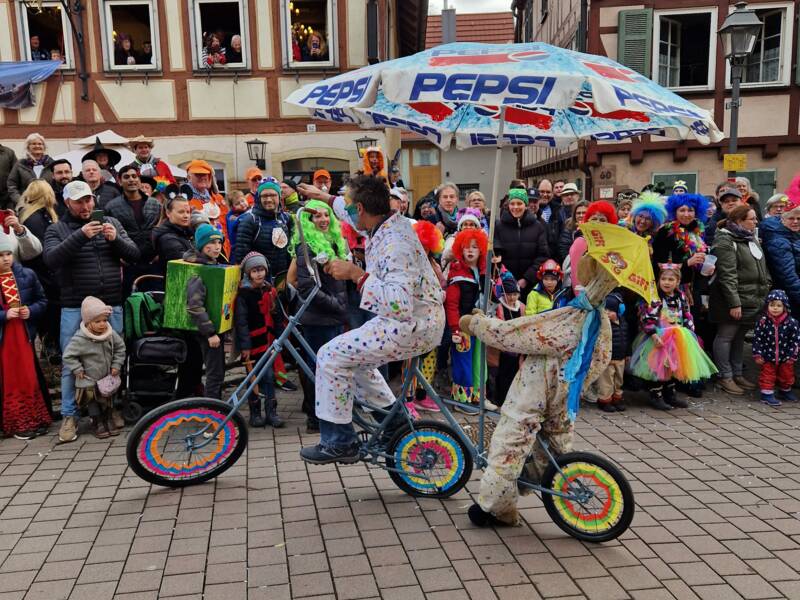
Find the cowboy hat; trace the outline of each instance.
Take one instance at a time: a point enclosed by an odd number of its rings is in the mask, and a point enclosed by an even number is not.
[[[141,144],[148,144],[151,148],[154,146],[154,142],[152,138],[146,137],[143,135],[139,135],[138,137],[132,138],[128,140],[128,144],[131,149],[134,149],[136,145]]]

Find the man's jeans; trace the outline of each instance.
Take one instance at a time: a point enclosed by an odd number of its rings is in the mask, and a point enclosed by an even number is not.
[[[75,384],[74,375],[62,365],[61,388],[61,416],[79,416],[75,398]],[[79,328],[81,321],[81,313],[80,308],[62,308],[60,326],[60,345],[63,356],[70,341]],[[123,313],[122,306],[114,306],[109,321],[113,329],[121,335],[123,330]]]
[[[320,432],[320,443],[326,446],[342,449],[349,447],[357,442],[357,436],[352,422],[345,424],[337,424],[321,419],[319,420]]]

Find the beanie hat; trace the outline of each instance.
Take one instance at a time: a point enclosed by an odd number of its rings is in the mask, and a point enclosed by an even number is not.
[[[524,189],[513,188],[508,191],[508,198],[509,202],[512,200],[520,200],[526,205],[528,204],[529,200],[528,192]]]
[[[201,251],[208,244],[214,240],[224,241],[224,236],[218,230],[208,223],[203,223],[196,229],[194,236],[195,247],[197,251]]]
[[[278,182],[270,181],[264,181],[257,187],[257,196],[261,197],[260,196],[262,191],[267,190],[265,189],[270,189],[274,191],[280,196],[281,192],[281,188]]]
[[[0,231],[0,252],[14,252],[14,246],[11,235],[6,234]]]
[[[472,222],[477,228],[481,228],[480,213],[477,209],[467,207],[460,209],[457,222],[457,229],[460,231],[465,222]]]
[[[102,300],[92,296],[87,296],[83,301],[81,305],[81,318],[83,323],[87,324],[96,319],[102,316],[110,316],[112,312],[112,308],[104,303]]]
[[[501,298],[506,294],[515,293],[519,293],[519,289],[518,284],[512,273],[508,271],[503,271],[496,281],[494,290],[496,298]]]
[[[777,300],[782,302],[787,312],[790,312],[791,308],[790,303],[788,296],[785,291],[778,289],[774,289],[768,293],[765,299],[765,307],[772,301]]]
[[[246,255],[242,261],[241,266],[243,278],[249,279],[249,272],[253,269],[259,266],[264,267],[268,273],[269,269],[267,259],[263,254],[255,251],[251,251]]]

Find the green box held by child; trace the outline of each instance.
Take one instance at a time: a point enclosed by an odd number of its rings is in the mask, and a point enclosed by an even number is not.
[[[187,284],[190,278],[195,275],[201,278],[206,289],[205,308],[215,328],[216,333],[220,334],[232,329],[234,305],[240,279],[240,267],[236,265],[205,265],[192,263],[181,260],[174,260],[167,263],[166,290],[164,304],[163,327],[182,330],[197,331],[197,327],[193,323],[186,308]]]

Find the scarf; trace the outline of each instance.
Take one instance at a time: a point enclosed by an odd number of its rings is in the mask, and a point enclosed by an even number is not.
[[[729,231],[734,234],[745,239],[746,241],[750,241],[754,239],[754,232],[746,229],[737,224],[732,222],[728,222],[725,227]]]
[[[80,330],[89,338],[93,341],[100,342],[106,341],[108,339],[112,336],[113,329],[109,323],[106,331],[102,334],[94,334],[87,328],[82,321],[80,324]]]
[[[567,400],[567,416],[571,422],[575,422],[580,405],[580,399],[584,382],[589,370],[596,343],[599,335],[601,320],[601,307],[593,307],[584,291],[579,296],[569,302],[568,306],[588,312],[583,325],[580,341],[565,366],[562,377],[565,382],[569,384]]]
[[[444,225],[447,231],[457,231],[457,209],[451,214],[446,213],[441,207],[437,207],[437,211],[439,218]]]
[[[211,197],[211,193],[210,188],[202,192],[195,189],[191,184],[187,184],[191,190],[193,195],[192,199],[199,199],[204,202],[210,202],[212,198]]]

